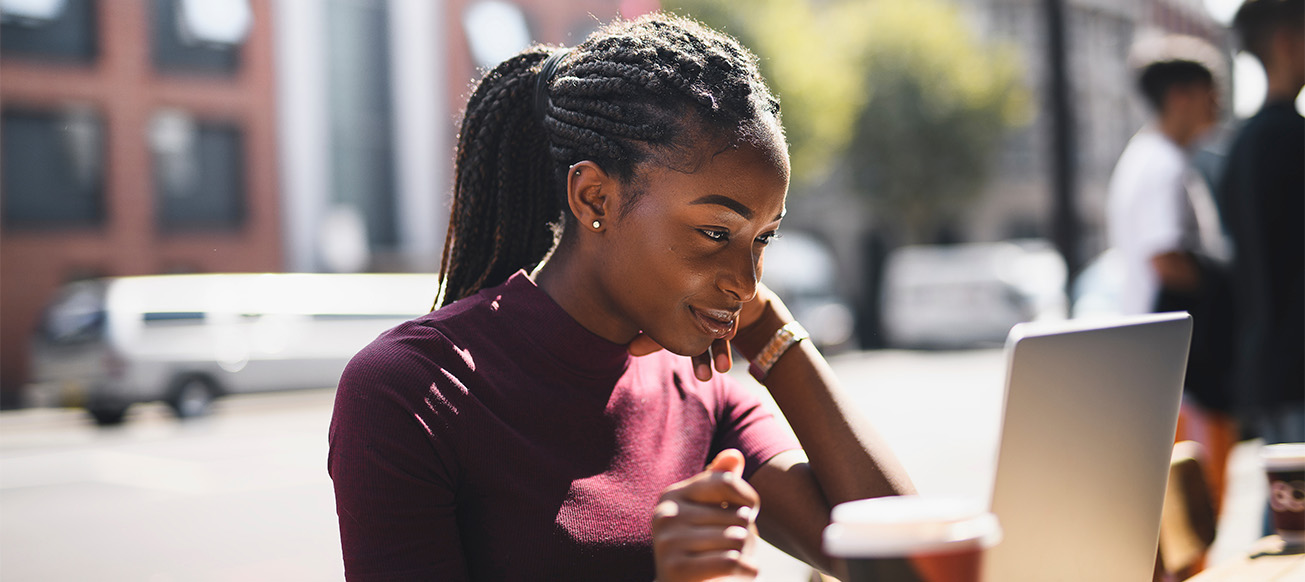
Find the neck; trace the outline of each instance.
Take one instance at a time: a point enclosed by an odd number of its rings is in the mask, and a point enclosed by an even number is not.
[[[600,299],[603,295],[595,291],[602,288],[601,281],[592,268],[594,262],[583,260],[579,242],[567,239],[564,234],[563,240],[550,258],[539,268],[534,277],[536,284],[574,319],[590,331],[614,343],[625,344],[633,340],[639,331],[620,324],[620,319],[612,316],[613,309],[610,304]]]
[[[1181,148],[1186,148],[1193,139],[1191,128],[1175,115],[1162,115],[1158,120],[1156,124],[1157,130]]]
[[[1265,72],[1267,84],[1266,103],[1294,100],[1305,85],[1305,38],[1298,29],[1280,28],[1272,36],[1270,53],[1260,60]]]
[[[1297,80],[1286,78],[1282,75],[1276,76],[1269,76],[1267,86],[1266,103],[1271,103],[1283,101],[1293,101],[1301,91],[1302,87],[1302,83]]]

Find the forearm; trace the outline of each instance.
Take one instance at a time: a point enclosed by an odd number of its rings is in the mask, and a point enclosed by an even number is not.
[[[833,371],[809,339],[794,345],[778,359],[763,381],[804,448],[813,474],[826,501],[831,506],[850,500],[914,492],[914,487],[902,466],[881,438],[856,409],[841,389]],[[777,329],[792,318],[782,306],[769,308],[755,325],[757,332],[740,339],[740,350],[751,358]]]
[[[846,501],[882,496],[914,493],[914,487],[902,466],[883,440],[849,401],[828,364],[810,341],[803,341],[792,348],[773,366],[764,383],[802,444],[825,499],[832,506]]]

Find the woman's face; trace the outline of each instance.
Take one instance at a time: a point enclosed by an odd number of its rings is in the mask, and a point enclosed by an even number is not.
[[[789,174],[786,149],[780,141],[768,147],[742,145],[715,152],[715,148],[705,148],[692,174],[649,162],[634,177],[639,194],[632,208],[613,217],[607,231],[601,270],[606,303],[623,335],[642,331],[670,351],[683,355],[700,355],[715,340],[732,332],[742,304],[753,298],[761,275],[763,252],[776,233],[784,213]]]

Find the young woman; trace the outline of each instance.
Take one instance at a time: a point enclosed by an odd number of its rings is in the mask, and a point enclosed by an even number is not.
[[[763,254],[784,216],[789,170],[778,105],[758,73],[755,57],[734,40],[686,19],[660,14],[610,24],[572,50],[533,47],[499,65],[482,79],[468,103],[458,143],[455,192],[436,311],[385,333],[353,360],[340,382],[330,434],[329,472],[334,480],[347,578],[351,580],[695,580],[756,574],[751,548],[757,533],[779,547],[828,571],[832,563],[821,551],[821,533],[834,503],[912,491],[900,466],[849,409],[828,366],[783,305],[760,282]],[[788,419],[792,434],[728,375],[731,347],[742,355]]]

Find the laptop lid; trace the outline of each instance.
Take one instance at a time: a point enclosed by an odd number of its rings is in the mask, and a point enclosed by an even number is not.
[[[1008,366],[1004,411],[992,505],[1004,532],[1004,540],[985,556],[985,580],[1005,582],[1146,582],[1152,579],[1161,513],[1177,420],[1192,325],[1186,312],[1130,317],[1016,325],[1009,334],[1006,350]]]

